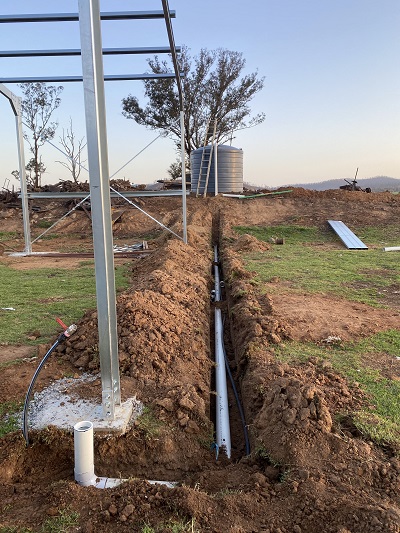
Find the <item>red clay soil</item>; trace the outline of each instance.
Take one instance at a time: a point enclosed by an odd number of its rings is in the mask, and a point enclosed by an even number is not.
[[[31,446],[27,449],[20,431],[0,438],[0,531],[41,531],[46,520],[74,511],[80,514],[70,531],[95,532],[156,531],[299,533],[400,533],[399,451],[364,439],[351,423],[351,413],[369,401],[360,390],[317,359],[299,365],[278,363],[273,347],[291,338],[319,342],[331,334],[352,340],[399,325],[399,301],[389,302],[385,310],[326,296],[294,295],[285,290],[278,297],[258,294],[241,262],[240,251],[264,249],[267,245],[249,237],[237,237],[232,225],[273,224],[325,225],[328,218],[344,220],[356,233],[358,226],[396,224],[400,214],[400,195],[338,191],[316,192],[295,189],[291,195],[243,202],[226,198],[188,199],[188,246],[159,228],[154,222],[131,209],[124,213],[113,237],[121,242],[147,238],[153,253],[143,258],[131,260],[131,287],[118,296],[117,303],[122,399],[135,395],[147,406],[147,420],[134,423],[123,437],[95,438],[95,463],[98,476],[130,478],[117,488],[102,490],[77,486],[73,477],[73,434],[52,427],[31,433]],[[238,414],[232,400],[232,459],[211,450],[215,411],[212,350],[213,308],[211,301],[212,243],[219,241],[227,299],[222,308],[226,319],[226,343],[233,375],[241,396],[249,435],[250,455],[246,451]],[[96,311],[90,309],[79,322],[77,335],[60,348],[43,371],[37,390],[63,375],[99,372]],[[16,365],[2,367],[0,402],[23,398],[39,359],[33,362],[23,349]],[[59,238],[38,243],[41,248],[90,246],[90,241],[79,236],[90,228],[90,222],[83,212],[77,213],[58,230]],[[142,207],[178,233],[182,231],[179,198],[142,200]],[[4,208],[0,213],[6,228],[19,228],[21,211]],[[80,390],[81,398],[100,395],[100,379]],[[1,257],[1,262],[16,268],[31,263],[31,258]],[[14,347],[1,346],[0,362],[19,358]],[[149,479],[179,482],[175,488],[148,484]],[[55,218],[57,206],[36,217],[34,225],[43,217]],[[340,425],[336,422],[338,413],[348,413]],[[21,240],[7,243],[12,247],[21,246]],[[46,264],[63,267],[47,257]]]

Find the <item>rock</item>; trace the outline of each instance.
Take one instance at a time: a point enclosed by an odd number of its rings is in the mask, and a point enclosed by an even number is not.
[[[170,398],[164,398],[164,399],[156,401],[156,404],[164,408],[166,411],[171,412],[174,410],[174,401]]]
[[[113,504],[112,503],[109,507],[108,511],[110,514],[110,515],[114,516],[116,515],[118,511],[116,506]]]
[[[297,413],[296,409],[295,409],[291,408],[293,409],[288,409],[283,412],[282,418],[283,422],[287,425],[289,425],[293,424],[296,418]]]
[[[83,355],[80,357],[73,363],[75,367],[80,368],[80,367],[85,368],[87,364],[88,364],[90,359],[89,355]]]
[[[261,486],[265,486],[267,483],[267,479],[265,475],[264,475],[260,472],[256,472],[252,475],[252,479],[253,479],[255,483],[257,483]]]
[[[300,420],[305,420],[310,417],[311,413],[309,408],[302,408],[300,411]]]
[[[121,514],[125,516],[125,517],[129,517],[134,511],[135,509],[133,505],[131,504],[127,504],[129,505],[126,505],[124,509],[123,509]]]
[[[179,419],[179,423],[181,427],[185,427],[187,424],[189,420],[189,417],[186,415]]]
[[[187,424],[186,431],[186,432],[191,434],[195,434],[200,432],[200,429],[196,422],[192,420],[189,420]]]
[[[196,406],[195,405],[188,397],[184,397],[180,399],[179,404],[180,406],[189,410],[194,410],[192,409]]]

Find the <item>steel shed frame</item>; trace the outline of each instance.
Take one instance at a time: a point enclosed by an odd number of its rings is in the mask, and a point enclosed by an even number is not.
[[[167,0],[162,0],[163,11],[151,11],[100,13],[100,0],[79,0],[79,13],[11,15],[0,16],[0,23],[15,23],[79,21],[81,42],[81,51],[83,76],[24,78],[1,78],[0,82],[21,83],[40,81],[83,81],[89,167],[90,194],[92,201],[92,220],[95,263],[100,362],[101,372],[103,417],[110,422],[115,419],[115,406],[121,405],[116,307],[113,244],[108,163],[104,85],[104,80],[176,78],[180,102],[181,128],[183,128],[183,96],[171,22],[171,17],[175,17],[175,12],[170,12]],[[155,19],[164,18],[166,25],[174,67],[175,74],[156,75],[134,74],[110,76],[104,76],[102,55],[101,20]],[[17,126],[22,202],[27,205],[27,197],[22,139],[21,100],[0,83],[0,92],[9,99],[17,119]],[[184,242],[187,243],[185,179],[182,179],[183,189],[182,199],[183,207]],[[27,56],[58,55],[56,50],[43,51],[25,51]],[[31,252],[29,217],[24,217],[24,228],[29,241],[25,248]],[[76,50],[61,50],[59,55],[78,55]],[[135,49],[120,49],[120,53],[142,53]],[[24,57],[24,51],[10,51],[11,56]],[[184,176],[184,143],[182,142],[182,176]],[[108,49],[109,53],[118,53],[116,49]],[[7,51],[0,57],[7,57]]]

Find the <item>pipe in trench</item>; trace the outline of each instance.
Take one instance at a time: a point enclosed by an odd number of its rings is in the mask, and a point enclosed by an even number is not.
[[[116,487],[128,480],[121,478],[100,477],[95,475],[94,468],[94,450],[93,423],[89,421],[81,421],[74,425],[74,458],[75,462],[74,473],[75,481],[82,486],[95,486],[96,488],[103,489]],[[176,487],[176,483],[163,481],[147,480],[150,484],[162,484],[170,488]]]
[[[221,309],[215,308],[215,352],[216,374],[216,391],[217,395],[216,414],[216,441],[219,449],[224,450],[229,459],[231,456],[231,439],[229,419],[229,409],[227,387],[223,338],[223,326]],[[214,248],[214,269],[215,291],[215,301],[221,301],[221,288],[218,261],[218,254],[217,245]]]

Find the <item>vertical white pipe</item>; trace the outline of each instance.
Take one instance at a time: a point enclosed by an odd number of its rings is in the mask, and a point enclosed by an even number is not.
[[[82,421],[74,425],[74,456],[75,462],[74,475],[76,482],[80,485],[85,486],[96,485],[96,476],[94,472],[94,455],[93,432],[93,424],[89,421]]]

